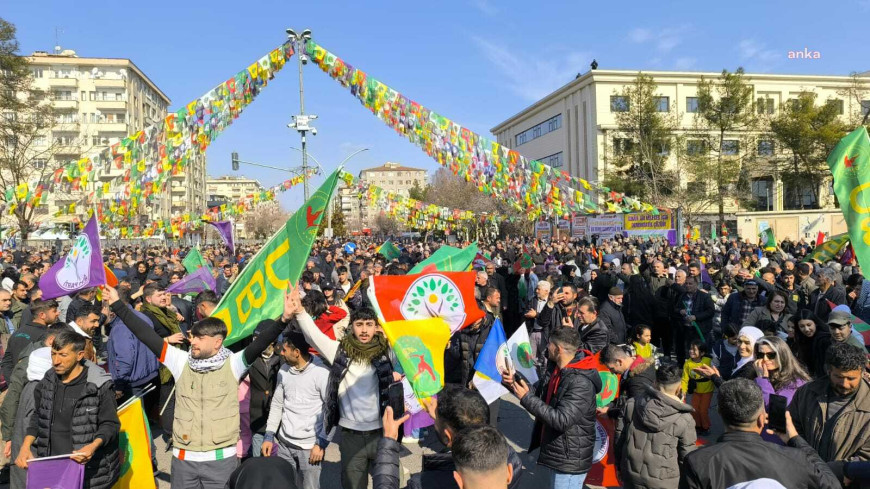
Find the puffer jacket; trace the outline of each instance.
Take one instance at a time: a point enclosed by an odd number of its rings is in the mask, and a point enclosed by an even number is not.
[[[827,399],[830,386],[829,378],[825,377],[809,383],[798,389],[789,405],[789,409],[796,430],[820,456],[826,462],[847,460],[870,461],[870,384],[861,380],[858,391],[852,401],[848,403],[839,415],[827,422]],[[831,464],[838,478],[842,479],[842,466],[837,470],[835,465]],[[826,429],[826,424],[834,422],[832,429]]]
[[[680,474],[680,467],[686,455],[695,449],[696,436],[694,420],[691,415],[692,407],[649,386],[646,397],[630,398],[626,403],[624,417],[617,426],[615,437],[616,441],[615,452],[618,458],[620,478],[624,489],[672,489],[678,485]]]
[[[529,452],[540,447],[538,464],[564,473],[581,474],[588,472],[592,464],[592,458],[596,435],[596,396],[603,386],[600,375],[595,367],[597,360],[582,353],[564,368],[548,372],[540,383],[535,394],[528,393],[521,400],[521,405],[530,413],[536,417]]]

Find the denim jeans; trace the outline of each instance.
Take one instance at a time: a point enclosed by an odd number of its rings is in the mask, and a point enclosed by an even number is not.
[[[551,470],[551,486],[550,484],[551,489],[582,489],[587,475],[586,473],[580,474],[569,474]]]
[[[264,441],[265,434],[261,433],[252,433],[252,440],[251,451],[252,457],[258,457],[262,456],[261,449],[262,444]]]

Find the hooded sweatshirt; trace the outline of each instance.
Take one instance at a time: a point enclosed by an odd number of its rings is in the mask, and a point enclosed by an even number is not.
[[[280,443],[285,446],[291,444],[304,449],[311,449],[316,443],[322,447],[328,445],[328,437],[324,430],[323,406],[327,399],[329,370],[318,356],[311,356],[309,362],[300,370],[285,363],[278,372],[276,388],[272,399],[266,429],[265,441],[272,441],[276,434]]]

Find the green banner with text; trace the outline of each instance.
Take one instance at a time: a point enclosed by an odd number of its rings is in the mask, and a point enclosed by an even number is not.
[[[224,295],[211,316],[223,319],[228,329],[228,335],[223,344],[230,345],[252,334],[258,323],[265,319],[277,319],[282,313],[285,293],[288,283],[296,283],[300,277],[316,236],[319,224],[325,215],[327,207],[336,186],[339,169],[332,173],[323,184],[264,246],[243,270]]]

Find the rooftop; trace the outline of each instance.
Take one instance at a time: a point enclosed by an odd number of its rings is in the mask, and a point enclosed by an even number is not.
[[[363,169],[362,172],[373,172],[396,171],[427,171],[424,169],[404,166],[399,163],[391,162],[386,162],[383,166],[373,167],[374,168]]]
[[[31,56],[27,57],[28,61],[32,64],[55,64],[78,65],[105,66],[128,66],[150,86],[168,104],[172,101],[132,60],[125,58],[83,57],[79,57],[74,50],[64,50],[59,54],[54,54],[43,51],[35,51]]]
[[[702,72],[680,71],[646,70],[595,69],[582,74],[578,73],[575,78],[559,88],[506,119],[489,131],[494,134],[500,132],[516,121],[537,110],[546,104],[574,89],[593,83],[595,79],[611,82],[621,79],[632,79],[641,73],[657,78],[686,79],[696,79],[702,77],[709,79],[714,79],[720,76],[722,72]],[[810,75],[759,73],[745,73],[746,80],[815,82],[813,83],[846,83],[851,79],[851,75]],[[861,77],[870,77],[870,70],[857,75]]]

